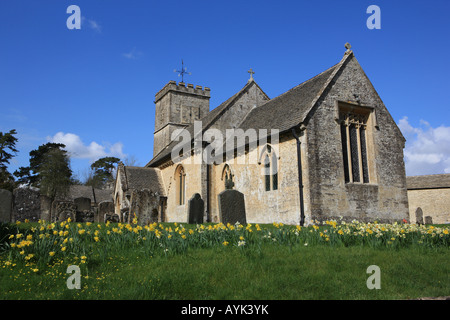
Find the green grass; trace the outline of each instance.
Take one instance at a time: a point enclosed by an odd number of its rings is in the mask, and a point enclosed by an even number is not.
[[[312,239],[315,229],[303,228],[309,244],[305,246],[304,242],[290,239],[280,233],[276,241],[262,241],[256,231],[245,234],[247,245],[242,247],[232,243],[233,234],[215,234],[219,239],[217,245],[206,233],[192,234],[192,245],[187,246],[185,250],[171,254],[155,246],[152,250],[142,244],[134,244],[134,237],[127,242],[111,241],[110,246],[106,242],[99,246],[93,245],[87,238],[80,242],[80,248],[72,248],[77,251],[60,253],[48,264],[39,263],[38,257],[33,257],[30,262],[20,260],[21,256],[14,260],[10,244],[3,244],[3,251],[0,256],[0,299],[111,299],[218,300],[229,299],[234,300],[261,299],[265,300],[304,299],[403,299],[450,295],[450,250],[447,242],[433,247],[415,244],[393,247],[386,245],[373,245],[369,242],[357,242],[346,246],[330,236],[330,240],[326,242],[318,234],[323,227],[317,230],[317,240]],[[67,265],[78,264],[81,269],[81,290],[69,290],[65,284],[70,275],[66,273]],[[366,281],[369,276],[366,272],[369,265],[378,265],[381,271],[381,289],[367,289]],[[273,236],[279,229],[271,226],[267,228]],[[84,254],[88,257],[85,263],[81,263],[80,254]],[[225,235],[231,244],[222,245]],[[25,232],[29,226],[22,225],[20,231]],[[120,234],[122,240],[133,234]],[[163,224],[174,228],[173,224]],[[107,251],[99,251],[102,246]],[[163,242],[170,247],[170,242]],[[7,265],[6,261],[14,262]]]

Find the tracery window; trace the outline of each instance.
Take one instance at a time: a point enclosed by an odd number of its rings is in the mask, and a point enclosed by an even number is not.
[[[367,125],[369,114],[367,111],[361,110],[340,110],[339,117],[341,136],[343,158],[345,181],[347,183],[351,182],[358,183],[369,183],[369,173],[367,147]]]

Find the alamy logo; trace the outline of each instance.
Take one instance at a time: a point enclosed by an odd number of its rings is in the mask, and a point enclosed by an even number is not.
[[[75,5],[71,5],[67,8],[66,13],[71,14],[67,19],[66,24],[68,29],[70,30],[75,29],[81,29],[81,11],[79,6]]]
[[[243,129],[225,129],[225,136],[222,130],[210,128],[204,131],[202,121],[194,121],[193,130],[192,134],[188,129],[178,129],[173,131],[171,137],[171,141],[178,141],[178,144],[171,150],[171,160],[175,163],[183,162],[185,164],[220,164],[226,161],[234,161],[235,164],[262,164],[261,152],[253,152],[258,146],[264,150],[270,144],[270,153],[279,155],[278,145],[279,141],[279,129],[248,129],[244,131]],[[247,152],[248,156],[244,156]]]
[[[368,18],[366,22],[367,28],[371,30],[374,29],[381,29],[381,10],[379,6],[375,5],[371,5],[367,8],[366,12],[367,14],[371,14]]]
[[[368,277],[368,278],[366,282],[367,288],[372,290],[373,289],[381,289],[381,282],[380,280],[381,276],[381,272],[379,266],[375,265],[372,265],[367,268],[366,273],[372,275]]]
[[[79,266],[75,265],[71,265],[67,267],[66,273],[74,273],[70,276],[69,276],[66,282],[67,288],[70,289],[81,289],[81,272]]]

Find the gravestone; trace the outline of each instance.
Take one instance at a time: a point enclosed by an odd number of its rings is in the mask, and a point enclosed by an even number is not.
[[[0,189],[0,222],[11,222],[12,213],[13,199],[12,193],[8,190],[2,189]]]
[[[98,212],[95,216],[94,218],[94,222],[104,222],[105,213],[106,214],[114,214],[115,211],[114,204],[112,201],[103,201],[99,203],[98,208]],[[100,220],[104,219],[103,220],[103,221]]]
[[[246,218],[245,203],[244,194],[236,190],[227,189],[221,192],[218,196],[219,208],[219,212],[220,222],[227,224],[227,223],[234,224],[237,222],[243,224],[247,223]]]
[[[128,218],[128,222],[131,223],[136,215],[137,220],[140,225],[147,225],[155,221],[155,211],[157,212],[160,205],[160,198],[159,194],[147,189],[141,190],[133,190],[131,193],[129,213]]]
[[[59,201],[55,200],[53,203],[52,214],[52,220],[55,222],[59,222],[66,221],[69,217],[72,221],[76,221],[76,213],[77,208],[74,202],[70,201]]]
[[[188,223],[191,224],[202,224],[203,222],[204,208],[204,201],[201,197],[199,193],[195,193],[188,202]]]
[[[30,187],[22,187],[14,189],[13,194],[13,206],[12,217],[13,221],[21,221],[28,220],[31,222],[36,222],[40,219],[41,211],[41,205],[40,194],[39,189]]]
[[[420,225],[423,225],[424,223],[423,216],[423,212],[421,208],[419,207],[418,207],[415,212],[416,218],[416,223]]]
[[[51,215],[52,203],[51,198],[45,195],[41,195],[40,198],[40,206],[41,212],[40,219],[49,222],[47,221],[51,221]]]
[[[432,217],[430,216],[425,216],[425,224],[433,224],[432,219]]]
[[[80,197],[73,200],[76,207],[76,221],[79,222],[93,222],[94,220],[94,210],[92,210],[91,206],[91,202],[90,198],[82,197]]]
[[[91,199],[84,197],[80,197],[75,199],[74,198],[74,202],[77,207],[77,211],[91,210]]]
[[[119,215],[118,215],[114,213],[106,213],[104,216],[104,221],[105,223],[109,221],[113,223],[117,223],[121,221],[120,220]]]

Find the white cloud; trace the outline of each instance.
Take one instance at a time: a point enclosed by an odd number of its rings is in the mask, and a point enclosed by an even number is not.
[[[136,59],[142,55],[142,52],[137,50],[136,50],[135,46],[130,52],[121,54],[126,58],[129,59]]]
[[[61,143],[65,145],[68,152],[71,158],[82,159],[89,159],[91,162],[103,157],[110,156],[118,157],[122,159],[126,157],[126,154],[123,153],[123,144],[119,142],[112,144],[106,143],[103,145],[96,143],[98,142],[92,141],[89,145],[85,145],[81,139],[78,135],[72,133],[68,133],[58,132],[52,137],[47,137],[47,141],[55,143]]]
[[[81,19],[81,23],[82,27],[86,25],[91,29],[98,33],[101,33],[102,29],[99,23],[96,21],[92,19],[87,18],[84,16],[82,16]]]
[[[403,117],[398,124],[400,129],[407,140],[404,152],[405,159],[406,173],[408,175],[437,174],[438,173],[450,173],[450,127],[442,125],[434,129],[428,122],[421,120],[418,127],[413,127],[409,122],[407,117]]]

